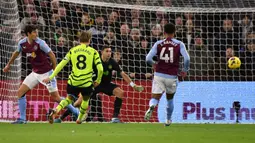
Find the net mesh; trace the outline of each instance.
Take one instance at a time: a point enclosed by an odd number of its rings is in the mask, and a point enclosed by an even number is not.
[[[59,1],[55,0],[51,1],[45,0],[18,0],[18,5],[15,1],[7,0],[3,0],[6,2],[1,5],[1,24],[4,24],[7,19],[13,23],[6,27],[15,29],[0,35],[1,42],[1,46],[7,49],[1,48],[2,68],[16,47],[16,41],[11,39],[19,34],[17,22],[20,21],[20,28],[22,32],[25,25],[31,23],[36,24],[39,28],[39,36],[47,42],[54,52],[59,63],[70,48],[79,43],[77,38],[82,30],[87,30],[91,31],[93,36],[91,46],[98,50],[102,49],[102,45],[111,45],[113,52],[113,56],[119,63],[127,74],[137,83],[146,87],[145,92],[141,93],[134,92],[122,79],[119,75],[115,75],[115,80],[125,92],[125,97],[120,116],[123,121],[127,121],[142,122],[150,97],[152,73],[151,67],[146,64],[145,59],[146,55],[154,43],[158,40],[163,38],[163,25],[169,22],[175,23],[177,29],[176,38],[184,42],[191,57],[191,66],[187,78],[180,80],[191,81],[254,81],[254,60],[253,55],[255,47],[255,20],[254,22],[255,2],[251,0],[148,0],[80,0],[63,0]],[[40,85],[31,92],[28,104],[28,120],[42,121],[46,120],[45,114],[50,105],[54,104],[47,96],[48,94],[44,87]],[[22,80],[31,72],[30,65],[26,62],[26,58],[22,56],[22,73],[20,69],[13,69],[10,75],[1,73],[1,100],[5,101],[7,89],[12,89],[13,91],[10,101],[17,102],[14,98],[14,93],[18,88],[18,81],[12,82],[22,74]],[[112,118],[114,97],[102,96],[103,112],[106,119]],[[69,64],[58,76],[58,84],[61,95],[65,95],[66,80],[71,68]],[[236,70],[230,70],[226,65],[228,58],[235,55],[240,58],[242,62],[241,68]],[[158,121],[157,116],[155,112],[151,121]],[[21,63],[20,61],[16,61],[15,67],[18,68]],[[4,111],[2,104],[0,111],[0,118]],[[18,6],[19,14],[15,13]],[[2,6],[7,3],[10,7]],[[21,36],[25,34],[21,32]]]
[[[21,75],[21,70],[20,65],[21,67],[20,57],[17,59],[11,67],[11,69],[9,73],[3,73],[2,70],[7,62],[8,62],[9,58],[14,50],[16,49],[20,31],[18,25],[19,21],[19,17],[18,13],[17,4],[15,0],[1,0],[0,8],[0,48],[1,46],[0,52],[1,56],[0,57],[0,63],[1,67],[0,76],[0,120],[10,120],[16,118],[17,114],[16,110],[17,108],[16,92],[19,86]]]

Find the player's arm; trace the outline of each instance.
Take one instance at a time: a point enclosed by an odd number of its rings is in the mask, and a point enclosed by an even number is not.
[[[190,57],[188,53],[184,44],[185,43],[181,43],[180,46],[180,52],[181,54],[184,58],[184,67],[183,71],[186,72],[189,70],[190,62]]]
[[[19,55],[22,50],[21,44],[19,42],[18,47],[14,52],[13,52],[11,57],[7,64],[3,70],[3,72],[8,72],[10,68],[10,65],[14,63],[15,60]]]
[[[69,61],[71,58],[70,50],[66,55],[64,59],[57,65],[53,72],[50,76],[49,78],[43,80],[44,83],[47,83],[55,77],[63,68]]]
[[[113,59],[112,58],[112,62],[113,70],[114,70],[119,74],[120,74],[123,79],[129,84],[130,84],[134,85],[132,87],[135,85],[132,81],[130,77],[124,72],[117,62]]]
[[[138,85],[135,84],[127,74],[123,71],[122,70],[118,63],[113,59],[112,58],[113,62],[112,65],[113,63],[113,70],[117,71],[117,73],[119,73],[122,77],[131,87],[135,89],[135,90],[140,92],[144,90],[144,88],[142,86]]]
[[[159,41],[155,43],[150,51],[146,57],[146,61],[148,64],[153,66],[156,62],[153,60],[153,58],[157,53],[157,49],[158,43],[161,41]]]
[[[57,65],[57,61],[55,55],[51,50],[48,54],[49,57],[52,64],[52,68],[55,69]]]
[[[182,72],[181,71],[181,76],[185,77],[187,73],[188,69],[189,71],[190,63],[190,57],[188,53],[184,44],[184,43],[181,42],[180,45],[180,52],[181,54],[184,58],[184,68]]]
[[[55,69],[57,64],[57,61],[55,55],[51,49],[49,47],[44,40],[41,40],[39,41],[40,49],[46,53],[46,55],[47,53],[49,57],[52,64],[52,68]]]
[[[98,86],[101,82],[101,81],[103,74],[103,68],[101,60],[98,51],[97,53],[96,49],[94,55],[95,53],[94,57],[93,61],[94,59],[94,63],[97,69],[97,79],[95,80],[95,84],[93,85]]]
[[[121,71],[120,75],[121,75],[124,80],[135,90],[140,92],[144,90],[144,87],[140,85],[136,85],[124,71]]]

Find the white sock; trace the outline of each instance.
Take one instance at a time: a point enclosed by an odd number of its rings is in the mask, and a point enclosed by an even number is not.
[[[153,106],[155,107],[158,103],[160,101],[154,98],[151,98],[149,104],[150,107]]]

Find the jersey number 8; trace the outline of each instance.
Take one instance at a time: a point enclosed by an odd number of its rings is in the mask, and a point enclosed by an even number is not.
[[[86,59],[86,56],[84,55],[79,55],[78,54],[77,59],[78,63],[77,61],[76,66],[79,70],[82,70],[86,68],[86,61],[85,63]]]

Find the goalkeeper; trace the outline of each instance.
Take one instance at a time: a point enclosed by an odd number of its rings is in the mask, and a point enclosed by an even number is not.
[[[88,106],[89,99],[93,92],[93,82],[92,78],[93,70],[93,64],[96,66],[97,70],[97,78],[94,82],[94,87],[96,87],[100,84],[103,72],[103,68],[100,57],[97,51],[88,45],[90,44],[91,37],[91,33],[89,32],[82,32],[80,36],[80,45],[77,46],[73,48],[68,52],[63,60],[59,63],[54,71],[50,76],[49,78],[43,80],[43,82],[47,83],[51,82],[49,81],[54,78],[69,61],[71,61],[72,65],[72,71],[70,75],[69,75],[67,87],[67,93],[68,95],[66,99],[61,101],[55,109],[50,109],[49,112],[49,123],[53,123],[55,116],[64,108],[68,105],[72,103],[74,99],[78,97],[80,93],[83,98],[82,97],[82,102],[80,106],[80,110],[78,118],[76,121],[77,124],[81,124],[82,120],[84,120]]]
[[[117,62],[112,58],[111,59],[112,52],[111,48],[108,46],[104,46],[101,52],[101,59],[103,66],[104,70],[102,78],[102,81],[98,87],[96,87],[91,98],[90,104],[91,110],[90,110],[87,118],[86,121],[92,121],[96,113],[102,117],[98,117],[99,121],[103,121],[102,112],[102,106],[101,101],[97,94],[101,92],[106,94],[107,95],[111,96],[112,95],[116,96],[114,104],[114,110],[111,122],[114,123],[119,123],[120,121],[118,117],[122,104],[122,100],[124,95],[124,91],[119,87],[115,84],[111,82],[112,80],[112,72],[113,70],[117,71],[128,84],[134,88],[134,90],[138,91],[140,92],[144,90],[144,88],[133,83],[128,75],[123,71],[122,70]],[[97,74],[96,77],[98,76]]]

